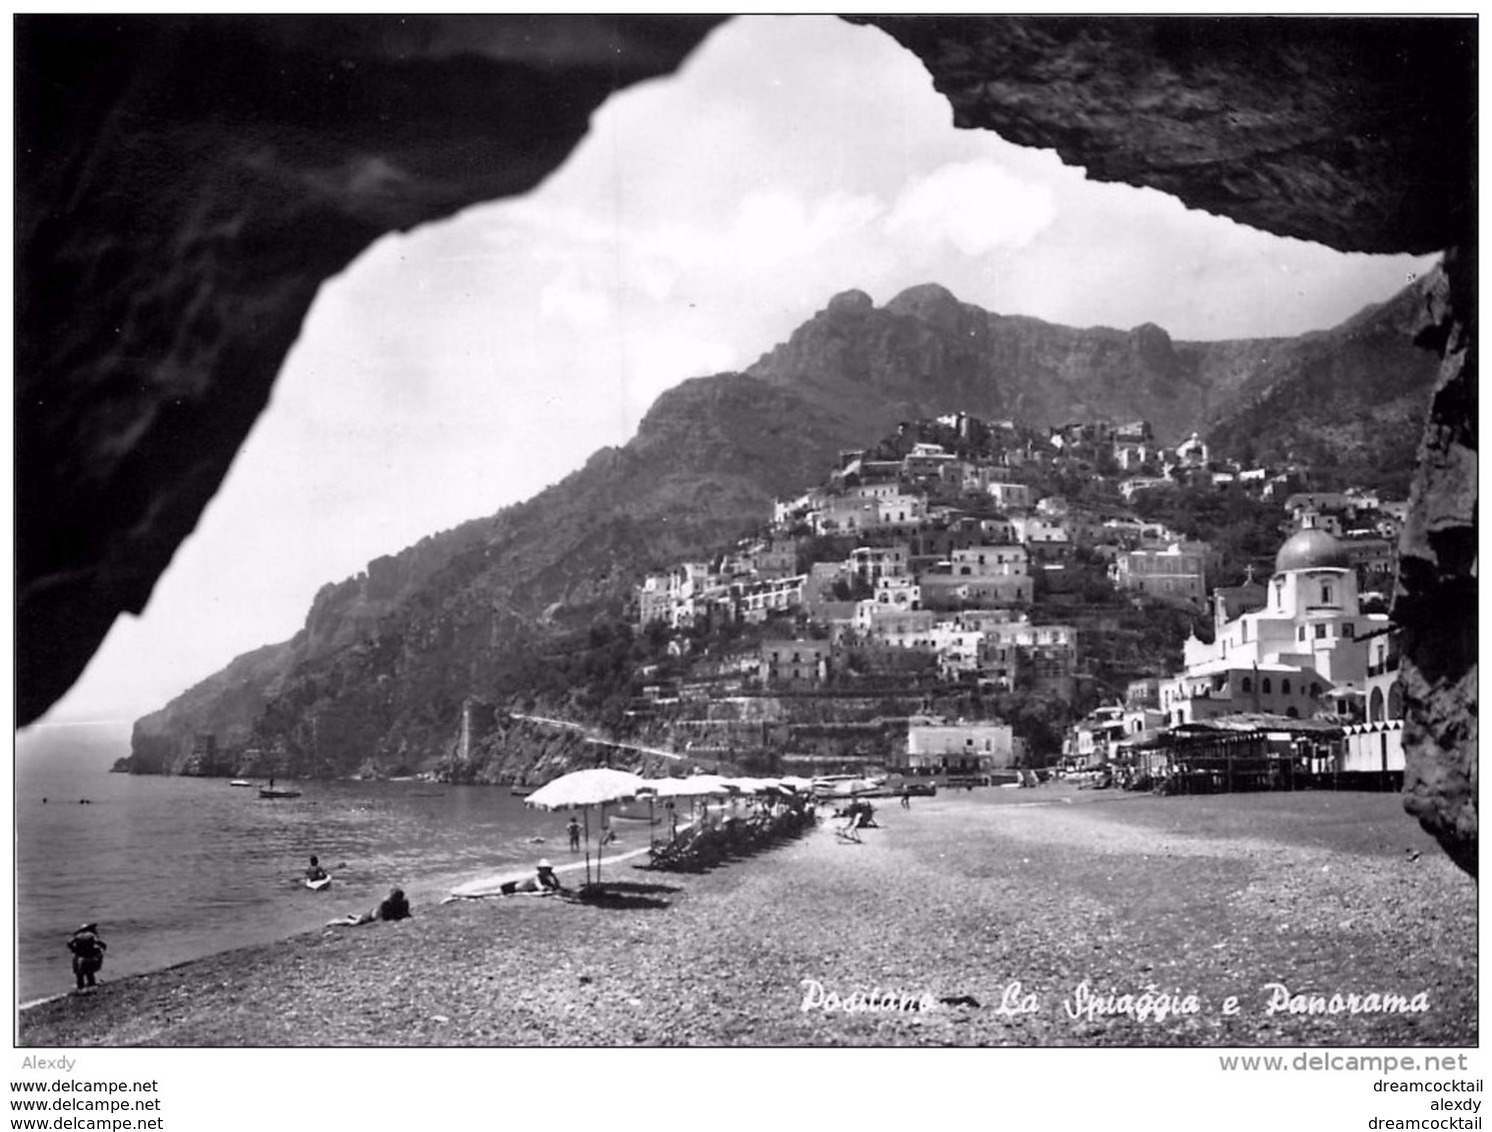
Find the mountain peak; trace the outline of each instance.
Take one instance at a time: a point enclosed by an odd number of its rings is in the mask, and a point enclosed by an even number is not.
[[[1163,328],[1151,322],[1146,322],[1129,331],[1129,338],[1138,356],[1144,364],[1155,369],[1163,369],[1174,364],[1174,349],[1171,337]]]
[[[874,311],[874,303],[870,295],[860,289],[850,289],[835,295],[829,302],[825,312],[830,318],[843,317],[864,317]]]
[[[957,318],[962,308],[961,302],[944,286],[934,283],[924,283],[904,290],[888,303],[886,309],[895,314],[913,317],[938,325],[945,325]]]

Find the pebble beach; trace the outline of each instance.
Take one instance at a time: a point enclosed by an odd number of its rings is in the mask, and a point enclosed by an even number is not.
[[[877,823],[857,844],[837,836],[826,806],[820,825],[798,838],[702,873],[667,873],[621,864],[606,875],[612,894],[597,903],[509,896],[416,907],[411,921],[315,931],[116,981],[109,978],[92,994],[59,997],[20,1012],[19,1046],[615,1046],[619,1045],[1462,1046],[1477,1044],[1476,883],[1452,865],[1391,795],[1321,792],[1162,798],[1052,784],[1029,790],[984,789],[877,803]]]

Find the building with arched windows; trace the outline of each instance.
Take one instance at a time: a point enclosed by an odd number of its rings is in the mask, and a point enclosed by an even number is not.
[[[1202,642],[1193,636],[1184,645],[1184,664],[1188,668],[1227,659],[1236,665],[1283,664],[1311,667],[1337,687],[1365,688],[1368,650],[1367,640],[1388,626],[1386,614],[1365,614],[1360,609],[1355,575],[1343,544],[1322,530],[1303,530],[1291,536],[1277,553],[1275,570],[1265,590],[1265,604],[1228,619],[1218,612],[1214,642]]]
[[[1321,707],[1321,698],[1332,686],[1315,670],[1295,665],[1267,664],[1242,667],[1225,660],[1198,666],[1161,683],[1159,691],[1160,709],[1168,725],[1195,723],[1240,713],[1265,714],[1308,720]]]
[[[1375,774],[1386,777],[1403,774],[1404,762],[1402,743],[1403,714],[1402,693],[1398,678],[1398,652],[1393,632],[1384,626],[1364,641],[1368,651],[1365,691],[1365,721],[1345,729],[1340,769],[1344,772]]]
[[[1193,636],[1184,645],[1184,671],[1162,686],[1162,707],[1173,724],[1209,718],[1231,711],[1274,711],[1308,717],[1322,706],[1315,695],[1302,702],[1300,688],[1332,691],[1348,702],[1368,704],[1369,642],[1387,630],[1387,615],[1362,613],[1359,603],[1356,575],[1344,546],[1326,531],[1312,529],[1297,531],[1279,548],[1273,573],[1261,596],[1256,591],[1242,604],[1214,596],[1215,640],[1206,643]],[[1288,700],[1281,695],[1284,682],[1291,684]],[[1268,706],[1266,696],[1280,707]]]

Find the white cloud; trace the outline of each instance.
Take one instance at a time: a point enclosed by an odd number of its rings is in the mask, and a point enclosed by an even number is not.
[[[741,198],[728,226],[711,225],[706,218],[669,222],[638,238],[638,251],[645,257],[658,257],[685,270],[707,268],[713,271],[759,272],[815,255],[837,241],[861,234],[885,208],[874,196],[851,194],[836,190],[812,200],[789,189],[776,187],[750,191]]]
[[[810,255],[842,237],[858,233],[882,211],[882,205],[872,197],[851,195],[836,191],[810,203],[788,190],[771,189],[752,193],[742,200],[726,249],[737,263],[754,268],[771,267],[799,257]]]
[[[560,277],[546,284],[540,295],[540,312],[546,318],[559,318],[581,329],[598,329],[615,325],[615,310],[613,302],[606,294],[565,277]]]
[[[884,225],[888,235],[934,248],[946,241],[967,256],[978,256],[999,248],[1024,248],[1055,221],[1057,213],[1054,194],[1047,186],[1019,180],[994,161],[981,160],[945,165],[924,176],[915,178],[899,197]]]

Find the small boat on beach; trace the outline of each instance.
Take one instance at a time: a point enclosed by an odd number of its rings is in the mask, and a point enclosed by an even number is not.
[[[859,796],[886,796],[884,779],[872,778],[849,774],[819,776],[813,779],[812,792],[815,798],[822,800]]]
[[[301,796],[301,791],[287,788],[261,787],[258,794],[261,799],[274,799],[293,798]]]
[[[322,891],[328,888],[332,879],[330,875],[325,875],[315,880],[307,879],[303,882],[306,888],[315,891]]]
[[[229,781],[229,785],[233,787],[250,787],[254,784],[249,780],[236,778]]]
[[[510,793],[512,797],[526,797],[534,793],[539,788],[532,786],[516,786],[511,788]]]

